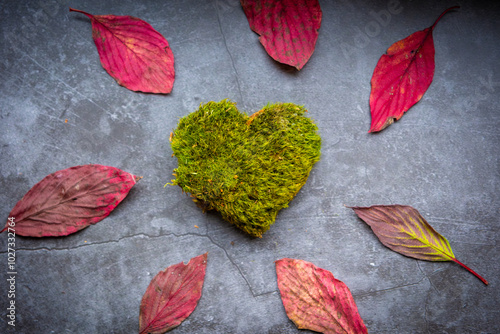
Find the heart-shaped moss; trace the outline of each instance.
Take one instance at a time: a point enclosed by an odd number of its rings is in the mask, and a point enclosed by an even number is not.
[[[218,210],[223,218],[252,236],[261,237],[274,222],[279,210],[286,207],[306,181],[313,165],[320,157],[321,138],[317,133],[317,126],[308,118],[302,115],[307,111],[303,107],[289,103],[268,105],[250,117],[239,112],[234,103],[224,100],[220,102],[210,102],[201,106],[198,110],[181,119],[171,138],[172,150],[178,161],[178,168],[174,170],[176,179],[172,181],[174,185],[179,185],[185,193],[190,193],[194,201],[205,210]]]

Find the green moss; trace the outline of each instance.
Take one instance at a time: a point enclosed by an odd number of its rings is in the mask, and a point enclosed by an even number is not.
[[[171,144],[174,154],[178,160],[178,167],[174,171],[175,179],[172,184],[180,186],[184,192],[190,193],[196,203],[205,210],[218,210],[224,219],[251,235],[261,237],[274,222],[279,210],[286,207],[306,181],[313,165],[320,157],[321,138],[317,133],[317,127],[309,118],[302,116],[306,111],[303,107],[289,103],[268,105],[250,117],[239,112],[235,104],[227,100],[217,102],[210,102],[200,106],[198,110],[181,119],[173,134]]]

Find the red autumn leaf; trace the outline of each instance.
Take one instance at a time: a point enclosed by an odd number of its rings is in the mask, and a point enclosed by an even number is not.
[[[476,276],[484,283],[488,285],[487,281],[471,269],[456,259],[454,255],[448,240],[432,228],[432,227],[420,214],[417,210],[410,206],[396,205],[376,205],[369,207],[351,207],[359,217],[368,224],[379,239],[384,245],[392,250],[409,257],[430,261],[452,261],[460,265]]]
[[[435,66],[434,57],[435,53],[432,33],[434,28],[443,15],[449,11],[460,7],[456,6],[448,9],[442,13],[431,27],[416,32],[390,46],[385,54],[381,56],[375,68],[371,81],[370,107],[372,118],[370,132],[376,132],[382,130],[394,122],[394,120],[399,120],[405,112],[421,99],[433,80]]]
[[[175,79],[174,57],[167,40],[148,23],[138,18],[130,16],[100,15],[92,15],[82,11],[70,8],[70,10],[84,14],[90,18],[92,25],[92,35],[99,54],[102,66],[119,84],[131,90],[149,93],[170,93]]]
[[[255,32],[260,35],[259,40],[269,55],[274,59],[279,62],[295,67],[299,70],[304,66],[311,56],[314,51],[316,42],[318,37],[318,31],[321,25],[322,13],[318,0],[241,0],[241,4],[243,8],[251,29]]]
[[[194,311],[201,296],[207,264],[207,253],[206,253],[191,259],[186,266],[183,262],[171,266],[160,272],[156,275],[150,283],[142,299],[140,307],[139,325],[141,334],[145,333],[156,334],[164,333],[179,325]]]
[[[65,236],[78,231],[107,217],[116,206],[122,201],[139,178],[129,173],[113,167],[92,164],[88,165],[77,166],[61,170],[47,176],[31,188],[15,206],[9,214],[15,224],[15,231],[18,235],[34,237],[59,236]],[[8,223],[0,233],[11,227],[12,223]]]
[[[287,315],[296,325],[300,329],[308,329],[324,333],[330,333],[359,334],[368,332],[359,314],[355,303],[349,289],[342,281],[335,279],[332,273],[303,260],[284,258],[276,262],[277,279],[282,301]]]

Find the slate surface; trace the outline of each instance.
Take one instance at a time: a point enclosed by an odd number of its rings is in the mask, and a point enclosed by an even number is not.
[[[2,47],[0,51],[0,185],[0,217],[5,220],[18,200],[37,182],[54,171],[81,164],[95,163],[114,166],[144,177],[108,218],[71,236],[60,238],[16,238],[16,327],[8,326],[7,234],[0,235],[0,333],[137,333],[140,300],[150,281],[158,271],[208,251],[208,266],[202,298],[193,314],[171,333],[301,333],[286,316],[277,289],[274,261],[284,257],[304,259],[326,269],[350,287],[369,333],[500,333],[499,253],[500,175],[499,97],[500,89],[500,8],[498,2],[446,1],[321,1],[323,20],[315,53],[300,72],[271,60],[250,28],[238,1],[62,1],[5,1],[0,1]],[[228,98],[236,102],[242,111],[253,113],[269,102],[293,102],[305,106],[318,125],[323,141],[321,161],[316,164],[305,186],[262,239],[250,239],[214,214],[203,214],[178,187],[164,187],[176,165],[167,139],[181,117],[195,110],[201,103]],[[102,69],[91,36],[90,20],[80,14],[67,12],[69,6],[96,14],[132,15],[144,19],[167,38],[175,55],[176,80],[171,95],[140,94],[121,87]],[[459,4],[461,10],[446,14],[435,29],[436,69],[433,83],[421,101],[394,124],[379,134],[368,134],[370,79],[379,58],[393,42],[431,25],[444,9]],[[457,258],[484,276],[491,284],[486,286],[458,265],[448,262],[431,263],[407,258],[384,247],[365,224],[343,205],[397,204],[413,205],[449,241]]]

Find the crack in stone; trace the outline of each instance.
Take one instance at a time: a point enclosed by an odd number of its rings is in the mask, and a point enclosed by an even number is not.
[[[366,165],[364,168],[364,172],[367,184],[368,192],[371,193],[372,193],[372,189],[370,179],[367,168],[366,169]]]
[[[429,329],[429,322],[427,318],[427,316],[428,308],[427,310],[428,304],[429,294],[427,290],[427,295],[424,302],[424,312],[423,316],[425,323],[426,327],[426,331],[430,334],[431,333]],[[417,262],[417,266],[419,270],[429,282],[429,283],[433,289],[434,288],[437,291],[431,280],[425,273],[421,267],[419,261],[415,261]]]
[[[273,290],[271,291],[264,292],[257,294],[253,295],[254,298],[263,297],[263,296],[272,295],[278,293],[279,295],[279,290]]]
[[[377,290],[365,293],[357,294],[353,294],[353,297],[362,297],[374,295],[380,293],[386,292],[399,289],[413,286],[418,285],[424,280],[426,279],[426,276],[422,276],[421,279],[416,282],[402,285],[394,287],[387,288],[385,289]]]
[[[172,237],[179,238],[191,236],[207,238],[211,243],[223,251],[225,255],[233,266],[234,266],[247,285],[250,292],[254,298],[277,292],[276,290],[259,293],[255,293],[251,284],[241,269],[232,258],[224,247],[215,241],[209,234],[189,233],[178,234],[174,233],[170,233],[154,235],[150,235],[145,233],[139,233],[131,235],[123,236],[117,239],[105,241],[82,244],[71,247],[55,247],[51,248],[47,247],[29,248],[16,248],[16,252],[23,251],[29,252],[34,251],[69,251],[85,247],[96,246],[114,243],[118,243],[124,240],[139,237],[145,237],[150,239],[166,237]],[[3,250],[0,254],[5,254],[8,252]]]
[[[238,72],[237,72],[233,56],[232,55],[227,44],[226,38],[224,34],[224,32],[222,28],[222,23],[220,18],[220,14],[218,6],[218,1],[216,0],[215,3],[215,7],[217,14],[217,18],[220,32],[222,36],[226,50],[231,60],[231,64],[236,76],[236,81],[241,103],[243,103],[243,96],[240,85]]]
[[[426,325],[426,329],[429,334],[433,334],[432,333],[429,327],[429,321],[427,317],[428,309],[428,295],[425,300],[424,309],[424,320]]]
[[[236,264],[227,251],[224,247],[215,242],[211,236],[207,233],[206,237],[210,240],[210,242],[222,250],[232,265],[236,268],[240,275],[243,279],[248,287],[250,292],[254,298],[260,295],[261,294],[255,294],[252,287],[250,283],[242,271],[240,267]]]
[[[156,238],[172,236],[176,237],[193,236],[203,236],[203,235],[195,233],[178,234],[172,233],[163,234],[155,235],[149,235],[145,233],[139,233],[137,234],[123,236],[117,239],[97,242],[87,243],[82,244],[71,247],[56,247],[48,248],[50,247],[27,248],[16,248],[16,252],[19,251],[38,251],[42,250],[49,251],[62,251],[66,250],[67,251],[84,247],[92,246],[101,245],[112,243],[118,243],[122,240],[142,236],[149,238]],[[7,253],[7,251],[0,252],[0,253],[1,254]]]
[[[433,289],[437,292],[438,292],[438,290],[433,284],[430,278],[423,270],[420,265],[420,262],[416,260],[417,264],[417,266],[419,270],[429,282],[429,283]],[[443,269],[439,269],[431,273],[431,275],[435,273],[436,272],[440,271]]]

